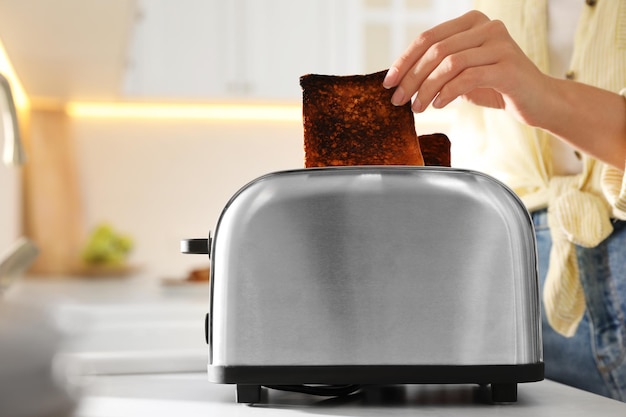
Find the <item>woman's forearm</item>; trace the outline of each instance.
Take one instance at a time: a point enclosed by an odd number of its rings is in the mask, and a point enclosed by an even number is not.
[[[574,81],[558,79],[549,77],[547,85],[546,99],[542,101],[542,111],[537,113],[537,120],[530,122],[535,126],[546,130],[580,150],[615,167],[623,170],[626,164],[626,98],[621,95]]]

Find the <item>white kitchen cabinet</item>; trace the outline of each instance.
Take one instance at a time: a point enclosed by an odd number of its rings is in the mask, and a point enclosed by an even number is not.
[[[140,12],[131,48],[124,90],[126,97],[190,99],[210,99],[247,97],[281,99],[300,98],[299,76],[309,72],[330,73],[344,73],[357,71],[348,43],[353,42],[348,16],[352,1],[317,0],[313,2],[304,0],[181,0],[174,2],[167,0],[144,0],[139,3]]]
[[[474,0],[359,0],[358,5],[357,22],[359,43],[355,46],[362,49],[360,56],[360,63],[364,73],[373,72],[389,65],[404,51],[418,34],[446,20],[456,17],[469,10]]]
[[[213,9],[216,2],[197,0],[139,0],[137,6],[138,10],[127,58],[127,66],[125,70],[123,95],[132,98],[197,98],[218,94],[220,90],[217,81],[219,66],[217,50],[221,41],[213,36],[215,22],[219,20]]]
[[[228,75],[248,83],[242,87],[243,92],[262,97],[291,98],[301,96],[299,77],[307,73],[344,74],[357,72],[359,69],[350,44],[354,42],[352,35],[354,28],[350,21],[351,1],[321,0],[312,1],[300,0],[238,0],[246,4],[247,14],[245,18],[247,30],[244,34],[244,42],[238,50],[243,52],[240,56],[230,57],[229,62],[235,64],[235,68],[231,68]],[[236,37],[237,28],[231,28],[232,39]]]
[[[155,99],[205,99],[243,98],[300,100],[299,76],[309,73],[345,75],[372,72],[384,69],[406,48],[413,37],[423,30],[469,9],[472,0],[448,0],[444,2],[432,0],[201,0],[139,0],[139,13],[126,69],[124,93],[127,97]]]

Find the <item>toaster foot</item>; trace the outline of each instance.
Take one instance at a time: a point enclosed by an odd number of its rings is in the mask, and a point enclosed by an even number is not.
[[[257,385],[237,384],[237,398],[236,396],[237,403],[259,403],[261,399],[261,386]]]
[[[497,403],[508,403],[517,401],[517,383],[497,383],[495,384],[491,384],[491,392],[492,402]]]

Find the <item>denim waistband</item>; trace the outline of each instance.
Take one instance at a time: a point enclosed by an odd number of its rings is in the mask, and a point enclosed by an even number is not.
[[[547,228],[548,226],[547,213],[547,209],[542,209],[531,212],[532,221],[536,229],[539,228]]]

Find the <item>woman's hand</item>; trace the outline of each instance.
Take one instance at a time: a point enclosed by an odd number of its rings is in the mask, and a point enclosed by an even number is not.
[[[416,94],[412,107],[415,112],[423,112],[431,102],[434,108],[444,107],[458,97],[462,97],[477,105],[505,110],[525,124],[543,129],[580,150],[623,170],[626,159],[626,99],[619,94],[574,81],[554,78],[542,73],[526,55],[512,38],[502,22],[490,19],[479,11],[471,11],[460,17],[443,23],[419,35],[404,53],[390,68],[383,83],[386,88],[395,88],[392,98],[393,105],[403,105]]]
[[[502,22],[490,19],[479,11],[471,11],[462,16],[439,25],[419,35],[405,52],[390,68],[383,84],[387,88],[396,88],[391,101],[396,105],[405,104],[417,92],[412,108],[416,112],[421,112],[432,102],[433,107],[441,108],[460,96],[478,105],[511,111],[517,118],[526,123],[533,125],[536,113],[541,111],[540,96],[549,80],[524,53],[511,37]]]

